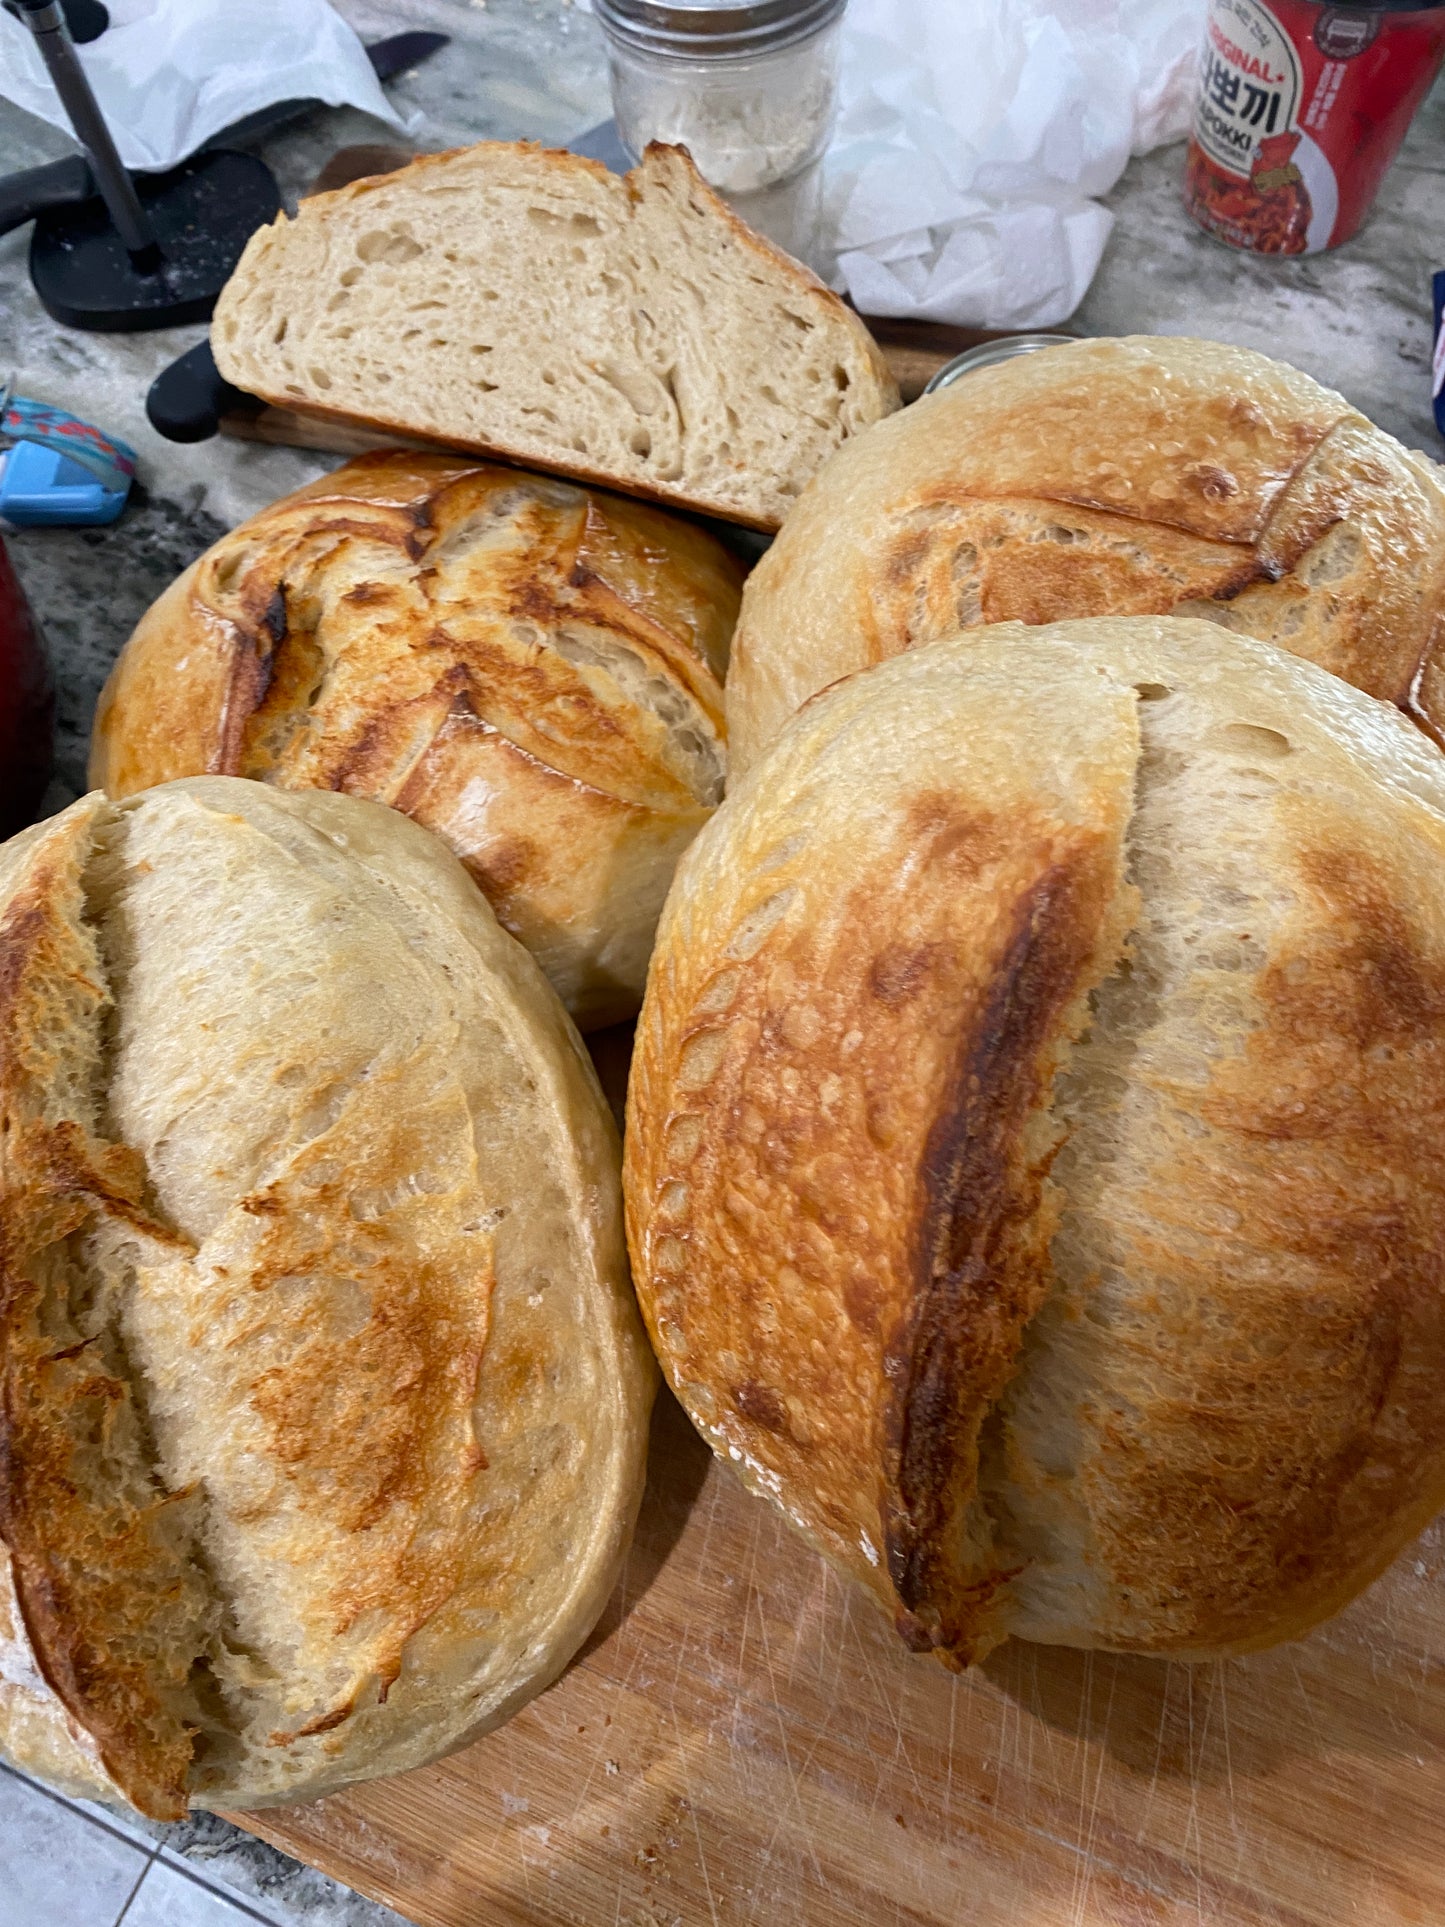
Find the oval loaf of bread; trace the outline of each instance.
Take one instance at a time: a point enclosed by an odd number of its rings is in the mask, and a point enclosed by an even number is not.
[[[840,453],[804,496],[748,583],[727,687],[732,769],[740,774],[807,697],[852,670],[973,625],[1169,613],[1199,616],[1279,645],[1400,706],[1440,738],[1445,732],[1445,498],[1435,466],[1373,426],[1340,396],[1261,354],[1200,340],[1143,337],[1079,341],[985,368],[924,399]]]
[[[634,1277],[666,1376],[713,1447],[890,1608],[909,1644],[957,1664],[1007,1637],[1199,1659],[1295,1636],[1349,1600],[1445,1502],[1445,757],[1395,711],[1275,648],[1195,621],[1135,619],[996,629],[942,641],[853,677],[813,699],[739,785],[681,863],[658,936],[629,1093],[625,1186]]]
[[[372,802],[214,777],[170,785],[116,806],[97,793],[0,848],[0,1741],[7,1757],[68,1793],[126,1802],[159,1819],[197,1807],[271,1805],[428,1761],[497,1723],[554,1678],[596,1621],[615,1579],[640,1497],[654,1371],[627,1282],[615,1131],[579,1041],[546,982],[434,836]]]
[[[758,527],[775,530],[817,468],[847,439],[899,406],[898,388],[866,326],[818,277],[747,228],[700,176],[685,149],[655,144],[625,178],[582,156],[521,143],[492,142],[418,158],[398,171],[310,198],[254,235],[217,305],[210,340],[225,378],[280,405],[527,463]]]
[[[677,857],[718,800],[724,773],[722,682],[742,578],[733,557],[702,529],[648,507],[517,471],[454,458],[389,452],[360,458],[266,509],[216,543],[146,613],[112,672],[96,713],[90,780],[117,797],[178,777],[211,772],[257,778],[282,787],[342,790],[391,804],[442,836],[485,891],[503,925],[532,950],[575,1019],[586,1029],[636,1013],[656,922]]]

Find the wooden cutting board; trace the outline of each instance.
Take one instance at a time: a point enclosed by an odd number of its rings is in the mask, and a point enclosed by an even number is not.
[[[441,1764],[294,1809],[231,1818],[427,1927],[927,1927],[1427,1927],[1445,1918],[1445,1529],[1433,1528],[1361,1602],[1308,1641],[1244,1660],[1198,1667],[1011,1644],[966,1678],[905,1652],[882,1617],[715,1463],[669,1397],[654,1421],[651,1475],[637,1539],[616,1597],[585,1651],[561,1681],[502,1729]]]
[[[565,1677],[505,1727],[441,1764],[305,1806],[232,1819],[427,1927],[1274,1927],[1434,1927],[1445,1922],[1445,1520],[1427,1532],[1355,1606],[1307,1640],[1245,1659],[1202,1667],[1011,1644],[964,1678],[905,1651],[883,1617],[716,1463],[667,1396],[654,1419],[649,1483],[634,1548],[607,1614]],[[614,1100],[626,1075],[626,1038],[604,1032],[593,1047]]]

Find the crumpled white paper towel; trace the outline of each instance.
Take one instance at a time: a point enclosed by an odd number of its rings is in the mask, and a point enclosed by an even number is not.
[[[76,50],[127,167],[159,171],[178,162],[218,132],[257,109],[285,99],[316,99],[331,105],[351,104],[399,127],[404,125],[387,101],[357,34],[322,0],[106,0],[112,23],[102,37]],[[30,31],[0,9],[0,94],[66,132],[71,131]]]
[[[864,312],[1002,329],[1047,328],[1069,317],[1087,290],[1110,232],[1113,217],[1092,198],[1113,186],[1130,156],[1187,132],[1196,48],[1204,33],[1205,0],[863,0],[851,0],[845,24],[843,81],[838,126],[825,164],[826,232],[837,257],[836,281]]]

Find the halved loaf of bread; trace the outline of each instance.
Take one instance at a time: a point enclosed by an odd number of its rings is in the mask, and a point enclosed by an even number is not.
[[[226,379],[281,406],[317,410],[460,448],[501,455],[771,530],[818,468],[850,436],[898,407],[898,392],[876,345],[857,317],[806,269],[751,232],[704,182],[684,149],[654,145],[626,178],[573,154],[516,143],[490,143],[419,159],[395,173],[314,198],[253,236],[216,309],[211,340]]]

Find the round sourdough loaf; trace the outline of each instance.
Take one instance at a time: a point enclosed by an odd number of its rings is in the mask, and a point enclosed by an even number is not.
[[[737,787],[681,864],[658,936],[629,1092],[625,1185],[634,1276],[665,1374],[713,1448],[890,1608],[910,1645],[967,1663],[1007,1636],[1195,1659],[1295,1636],[1348,1601],[1445,1502],[1445,757],[1395,711],[1284,652],[1196,621],[1127,619],[1002,628],[942,641],[845,680],[811,702]]]
[[[578,1038],[542,976],[437,840],[396,813],[356,799],[215,778],[174,783],[118,805],[96,793],[0,848],[0,1737],[7,1757],[70,1793],[129,1802],[153,1817],[298,1799],[435,1758],[499,1722],[555,1677],[594,1624],[612,1587],[639,1502],[654,1372],[626,1278],[615,1131]]]
[[[531,950],[584,1029],[636,1013],[653,933],[676,858],[721,795],[724,760],[721,686],[742,578],[730,554],[701,529],[657,510],[541,477],[452,457],[390,452],[360,458],[265,510],[215,544],[147,612],[113,671],[97,711],[90,781],[118,797],[174,778],[211,772],[257,778],[285,788],[341,790],[390,804],[441,835],[484,889],[501,922]]]
[[[1439,737],[1445,729],[1445,499],[1434,464],[1402,447],[1332,392],[1285,365],[1247,350],[1187,339],[1141,337],[1079,341],[982,369],[873,428],[835,455],[805,492],[746,588],[727,691],[732,770],[740,774],[808,696],[848,672],[973,625],[1167,613],[1199,616],[1284,647],[1403,709]]]

